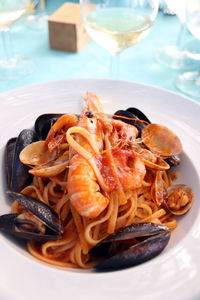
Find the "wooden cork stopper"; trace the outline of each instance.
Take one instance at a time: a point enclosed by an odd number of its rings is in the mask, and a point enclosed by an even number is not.
[[[51,49],[64,51],[71,52],[79,52],[83,48],[90,38],[85,29],[80,13],[80,5],[76,3],[65,3],[48,18],[49,41],[49,45]]]

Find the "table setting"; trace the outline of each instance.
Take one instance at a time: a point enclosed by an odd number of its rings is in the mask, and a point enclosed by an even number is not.
[[[0,299],[5,300],[47,299],[52,300],[59,297],[69,297],[73,299],[144,300],[200,300],[200,211],[199,207],[200,191],[200,164],[198,154],[200,142],[200,0],[70,0],[0,0],[0,105],[1,109],[0,126],[1,131],[0,150],[1,179],[0,184],[0,277]]]

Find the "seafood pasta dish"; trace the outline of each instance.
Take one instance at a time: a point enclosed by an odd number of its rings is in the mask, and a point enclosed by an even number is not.
[[[110,115],[103,112],[101,102],[95,94],[87,92],[83,99],[84,106],[80,115],[70,114],[47,114],[39,116],[36,121],[33,130],[25,129],[18,136],[9,140],[6,146],[5,159],[8,188],[7,195],[13,200],[11,212],[0,217],[0,230],[19,238],[26,240],[29,253],[39,260],[57,266],[69,268],[81,268],[85,269],[94,268],[99,271],[115,270],[140,264],[158,255],[167,245],[172,231],[176,228],[177,224],[176,216],[185,214],[192,207],[193,195],[191,188],[185,184],[174,184],[174,180],[178,177],[176,166],[181,163],[179,155],[182,151],[182,145],[180,140],[173,131],[162,125],[152,123],[140,110],[133,108],[118,111]]]

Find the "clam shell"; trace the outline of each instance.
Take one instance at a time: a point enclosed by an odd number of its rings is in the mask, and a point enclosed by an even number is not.
[[[150,124],[146,126],[145,126],[142,131],[142,140],[145,145],[153,152],[163,157],[169,157],[171,156],[180,154],[182,151],[182,145],[180,140],[176,134],[172,131],[166,127],[159,124]]]

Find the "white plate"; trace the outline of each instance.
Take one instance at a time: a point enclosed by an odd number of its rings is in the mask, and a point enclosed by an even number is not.
[[[0,127],[1,137],[0,141],[1,161],[1,167],[3,163],[3,152],[5,144],[9,138],[15,136],[23,129],[33,126],[35,118],[42,113],[57,112],[80,112],[82,106],[81,95],[88,90],[97,94],[100,98],[106,112],[113,113],[117,110],[135,106],[142,110],[153,122],[160,123],[169,127],[181,138],[184,149],[182,157],[182,163],[179,169],[180,173],[179,181],[190,185],[194,192],[194,204],[190,212],[179,220],[178,228],[172,233],[172,237],[166,249],[157,257],[139,266],[121,271],[106,273],[96,273],[56,268],[38,261],[33,258],[25,251],[4,236],[0,234],[0,300],[62,299],[113,300],[123,299],[158,300],[187,300],[200,299],[200,213],[199,209],[200,191],[200,157],[199,153],[200,137],[200,104],[174,93],[153,87],[130,82],[109,80],[77,79],[46,83],[21,88],[0,95],[0,104],[1,110]],[[9,206],[6,202],[4,192],[5,186],[3,180],[5,174],[1,174],[0,187],[0,214],[9,212]]]

